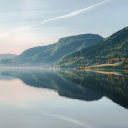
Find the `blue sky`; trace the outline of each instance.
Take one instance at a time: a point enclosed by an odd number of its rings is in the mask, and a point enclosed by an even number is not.
[[[41,46],[51,44],[57,42],[60,38],[68,36],[76,35],[80,34],[91,33],[98,34],[104,37],[108,37],[115,32],[127,26],[128,26],[128,9],[127,4],[128,6],[128,0],[66,0],[62,1],[58,0],[0,0],[0,54],[7,53],[20,54],[25,50],[29,48],[37,46]]]

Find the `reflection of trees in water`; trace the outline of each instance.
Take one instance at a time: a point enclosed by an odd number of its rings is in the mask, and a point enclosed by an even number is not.
[[[128,107],[128,75],[110,75],[92,72],[80,71],[74,71],[76,70],[68,71],[64,70],[60,70],[55,72],[47,71],[25,71],[27,72],[19,71],[11,71],[1,72],[2,75],[7,76],[13,76],[13,77],[21,79],[25,84],[35,87],[42,88],[46,88],[55,90],[60,94],[58,95],[63,96],[74,99],[78,99],[88,101],[98,100],[99,99],[103,97],[101,96],[105,96],[109,98],[116,103],[126,108]]]
[[[128,79],[128,75],[119,75],[109,74],[108,76],[109,78],[113,78],[119,80],[121,81],[119,82],[122,82],[121,79],[125,79],[124,80]]]
[[[65,78],[75,83],[81,83],[82,86],[95,91],[102,95],[103,95],[109,98],[113,101],[117,103],[126,108],[128,108],[128,75],[116,76],[118,75],[111,75],[96,73],[92,72],[78,71],[73,71],[69,73],[61,72],[62,71],[58,72]]]
[[[98,100],[103,97],[102,96],[94,91],[91,90],[87,88],[81,86],[77,84],[70,81],[68,81],[60,76],[59,74],[54,72],[48,71],[29,71],[25,72],[21,71],[17,71],[13,72],[14,71],[10,71],[8,72],[1,72],[2,75],[9,76],[13,76],[13,77],[21,79],[25,84],[35,87],[42,88],[46,88],[55,90],[60,94],[58,95],[63,96],[74,99],[78,99],[88,101]]]

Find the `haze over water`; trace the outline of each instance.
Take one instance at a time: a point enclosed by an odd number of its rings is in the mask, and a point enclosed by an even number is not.
[[[41,127],[49,128],[83,128],[126,128],[128,125],[127,118],[128,120],[128,92],[127,94],[128,86],[128,79],[127,72],[114,72],[110,74],[102,74],[103,72],[98,73],[92,72],[69,70],[26,70],[28,69],[20,70],[0,70],[0,128],[43,128]]]

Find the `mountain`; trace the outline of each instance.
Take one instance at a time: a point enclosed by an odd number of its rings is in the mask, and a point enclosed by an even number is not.
[[[45,46],[41,46],[28,49],[25,51],[20,55],[12,59],[8,59],[4,60],[1,61],[0,64],[7,65],[11,65],[16,66],[20,65],[21,66],[36,66],[48,64],[51,64],[58,61],[64,56],[65,56],[70,53],[72,53],[76,51],[81,50],[83,48],[88,47],[97,43],[101,40],[104,39],[100,36],[95,34],[83,34],[81,35],[73,36],[62,38],[57,42],[57,43]]]
[[[83,49],[79,51],[73,53],[69,55],[59,62],[58,65],[63,66],[70,66],[74,67],[82,65],[92,65],[98,63],[107,63],[109,59],[120,58],[124,58],[124,59],[128,58],[128,27],[126,27],[121,30],[113,34],[109,37],[104,39],[98,43],[94,45]]]
[[[18,55],[12,54],[0,54],[0,60],[5,59],[10,59],[16,57]]]

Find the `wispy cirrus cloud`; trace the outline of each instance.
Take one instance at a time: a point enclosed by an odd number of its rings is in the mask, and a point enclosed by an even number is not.
[[[43,110],[42,113],[44,115],[53,117],[63,120],[70,122],[79,126],[81,126],[85,128],[94,128],[90,126],[77,120],[67,117],[58,115],[56,115],[44,112]]]
[[[0,35],[0,38],[3,37],[7,36],[14,32],[18,31],[22,31],[23,30],[32,28],[43,24],[47,22],[48,22],[61,19],[66,18],[72,17],[80,14],[81,13],[89,10],[96,7],[106,3],[112,0],[105,0],[101,2],[90,6],[83,9],[72,12],[68,14],[53,18],[46,20],[43,21],[43,22],[29,26],[17,29],[10,31],[6,33]],[[68,29],[66,28],[57,28],[60,29]]]
[[[65,15],[58,17],[47,20],[44,21],[39,24],[41,24],[45,23],[49,21],[51,21],[59,19],[66,18],[70,17],[75,16],[85,11],[87,11],[97,6],[107,3],[108,2],[112,0],[104,0],[104,1],[90,6],[80,10],[76,11],[73,12],[66,15]]]

